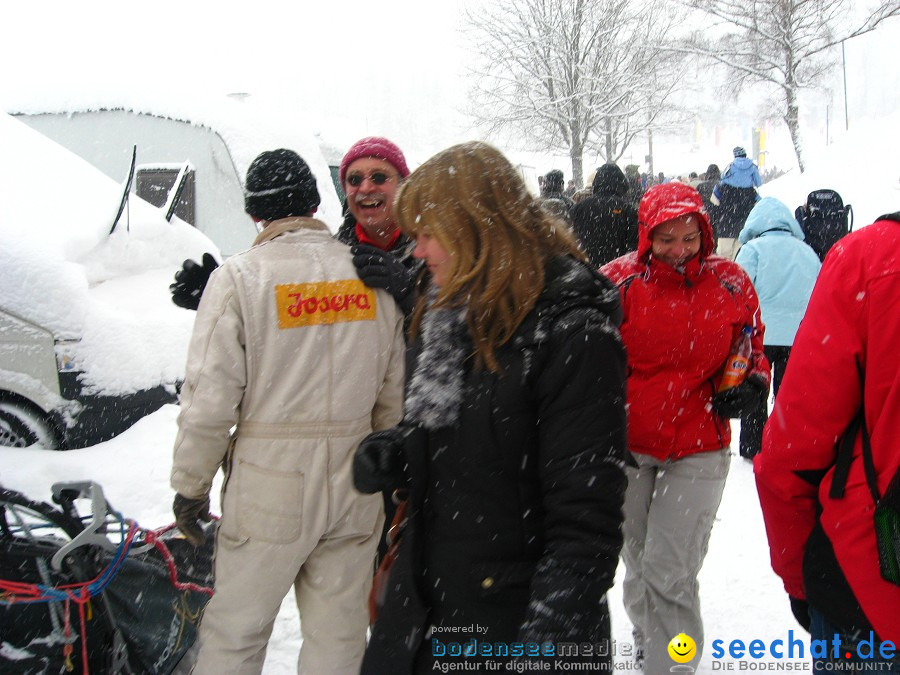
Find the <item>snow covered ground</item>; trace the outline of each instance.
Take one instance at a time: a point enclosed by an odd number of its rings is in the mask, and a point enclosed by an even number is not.
[[[765,663],[783,667],[790,662],[809,670],[808,659],[780,659],[767,652],[761,659],[713,658],[714,641],[721,640],[725,648],[736,639],[746,644],[759,639],[767,646],[780,639],[786,646],[791,637],[804,640],[803,654],[808,656],[806,637],[793,618],[779,580],[770,569],[767,544],[750,464],[737,456],[735,440],[732,467],[700,580],[706,631],[706,648],[698,672],[759,669]],[[0,485],[21,491],[34,499],[49,501],[51,485],[56,481],[93,480],[101,484],[111,505],[146,528],[156,528],[172,522],[169,476],[177,407],[169,405],[150,415],[113,440],[85,449],[57,452],[36,448],[0,450]],[[827,154],[811,159],[807,174],[787,176],[764,186],[762,193],[783,199],[793,210],[812,188],[835,187],[855,209],[857,227],[870,223],[875,216],[900,209],[900,168],[895,161],[900,154],[900,135],[895,133],[900,121],[896,115],[872,123],[834,143]],[[291,598],[285,601],[276,624],[264,670],[267,675],[294,673],[300,639],[296,609]],[[614,637],[622,644],[631,642],[630,625],[622,607],[620,579],[610,594]],[[631,659],[620,654],[615,661],[627,673]],[[216,486],[213,507],[218,510]]]
[[[731,470],[711,540],[709,554],[700,577],[707,646],[698,673],[713,672],[712,641],[720,638],[726,646],[738,638],[746,645],[754,638],[768,644],[777,638],[787,642],[791,629],[806,644],[806,635],[794,620],[779,580],[770,569],[765,534],[750,463],[738,457],[735,440]],[[0,484],[42,501],[50,501],[50,487],[55,481],[90,480],[100,483],[109,502],[126,516],[135,519],[143,527],[156,528],[174,521],[170,508],[173,495],[168,484],[177,407],[171,404],[143,419],[116,439],[89,448],[58,453],[37,448],[19,449],[3,448],[0,452]],[[287,597],[277,620],[264,669],[265,675],[285,675],[296,672],[296,660],[300,643],[298,619],[292,596]],[[614,637],[621,643],[631,643],[631,627],[621,603],[621,564],[618,581],[610,595]],[[627,673],[630,657],[619,655],[617,661]],[[748,662],[786,662],[767,655],[763,660],[744,659]],[[218,512],[218,485],[213,492],[213,510]],[[719,659],[719,666],[734,659]]]

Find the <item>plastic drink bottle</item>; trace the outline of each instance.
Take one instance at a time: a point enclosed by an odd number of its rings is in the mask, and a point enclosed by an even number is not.
[[[738,386],[746,377],[752,352],[751,337],[753,330],[752,326],[744,326],[740,334],[732,346],[721,381],[718,388],[719,392]]]

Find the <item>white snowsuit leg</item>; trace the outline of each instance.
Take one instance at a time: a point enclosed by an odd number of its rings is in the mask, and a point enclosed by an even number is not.
[[[381,495],[362,495],[352,487],[352,451],[360,441],[359,435],[341,438],[311,439],[288,438],[272,443],[264,457],[266,466],[272,467],[280,457],[286,463],[293,449],[303,471],[267,470],[239,459],[245,445],[252,446],[257,459],[264,452],[254,439],[239,439],[234,463],[224,488],[223,511],[215,552],[215,594],[207,606],[199,629],[199,653],[194,675],[256,675],[262,671],[266,648],[280,605],[293,584],[299,611],[303,641],[298,671],[305,675],[357,675],[365,647],[368,618],[367,603],[378,539],[384,519]]]
[[[355,533],[332,536],[322,540],[304,564],[295,586],[295,593],[300,614],[303,639],[299,660],[298,673],[305,675],[356,675],[359,671],[366,645],[366,633],[368,625],[368,595],[371,587],[378,539],[381,535],[383,519],[379,519],[377,527],[367,534]]]
[[[235,541],[220,532],[217,537],[215,557],[216,593],[205,608],[199,631],[199,653],[192,675],[211,675],[228,672],[237,675],[257,675],[261,672],[266,653],[266,646],[282,601],[291,588],[298,570],[313,543],[307,543],[305,547],[281,545],[251,540]]]

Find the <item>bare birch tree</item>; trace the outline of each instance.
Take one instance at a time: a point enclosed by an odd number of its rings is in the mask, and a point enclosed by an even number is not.
[[[802,89],[814,87],[834,65],[834,47],[845,40],[874,30],[882,20],[900,14],[900,0],[880,0],[876,7],[855,23],[851,18],[856,10],[851,0],[678,0],[679,4],[701,12],[711,21],[704,32],[713,27],[729,31],[716,41],[709,41],[698,31],[688,43],[673,45],[673,50],[705,56],[725,66],[729,77],[726,87],[732,91],[738,91],[752,84],[765,83],[776,89],[779,112],[789,131],[800,171],[804,171],[802,138],[799,126],[799,93]]]
[[[636,3],[629,0],[505,0],[468,15],[468,27],[482,65],[475,70],[476,83],[473,95],[473,116],[492,133],[511,132],[535,150],[562,150],[570,156],[574,181],[580,185],[583,178],[583,155],[586,149],[594,149],[607,161],[617,160],[637,134],[660,122],[672,108],[671,95],[681,77],[680,59],[660,49],[669,23],[658,1]]]

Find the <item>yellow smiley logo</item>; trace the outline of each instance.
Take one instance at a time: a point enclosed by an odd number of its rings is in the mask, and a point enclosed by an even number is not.
[[[671,659],[677,663],[687,663],[696,655],[696,644],[690,636],[684,633],[681,633],[672,638],[668,645],[668,652]]]

